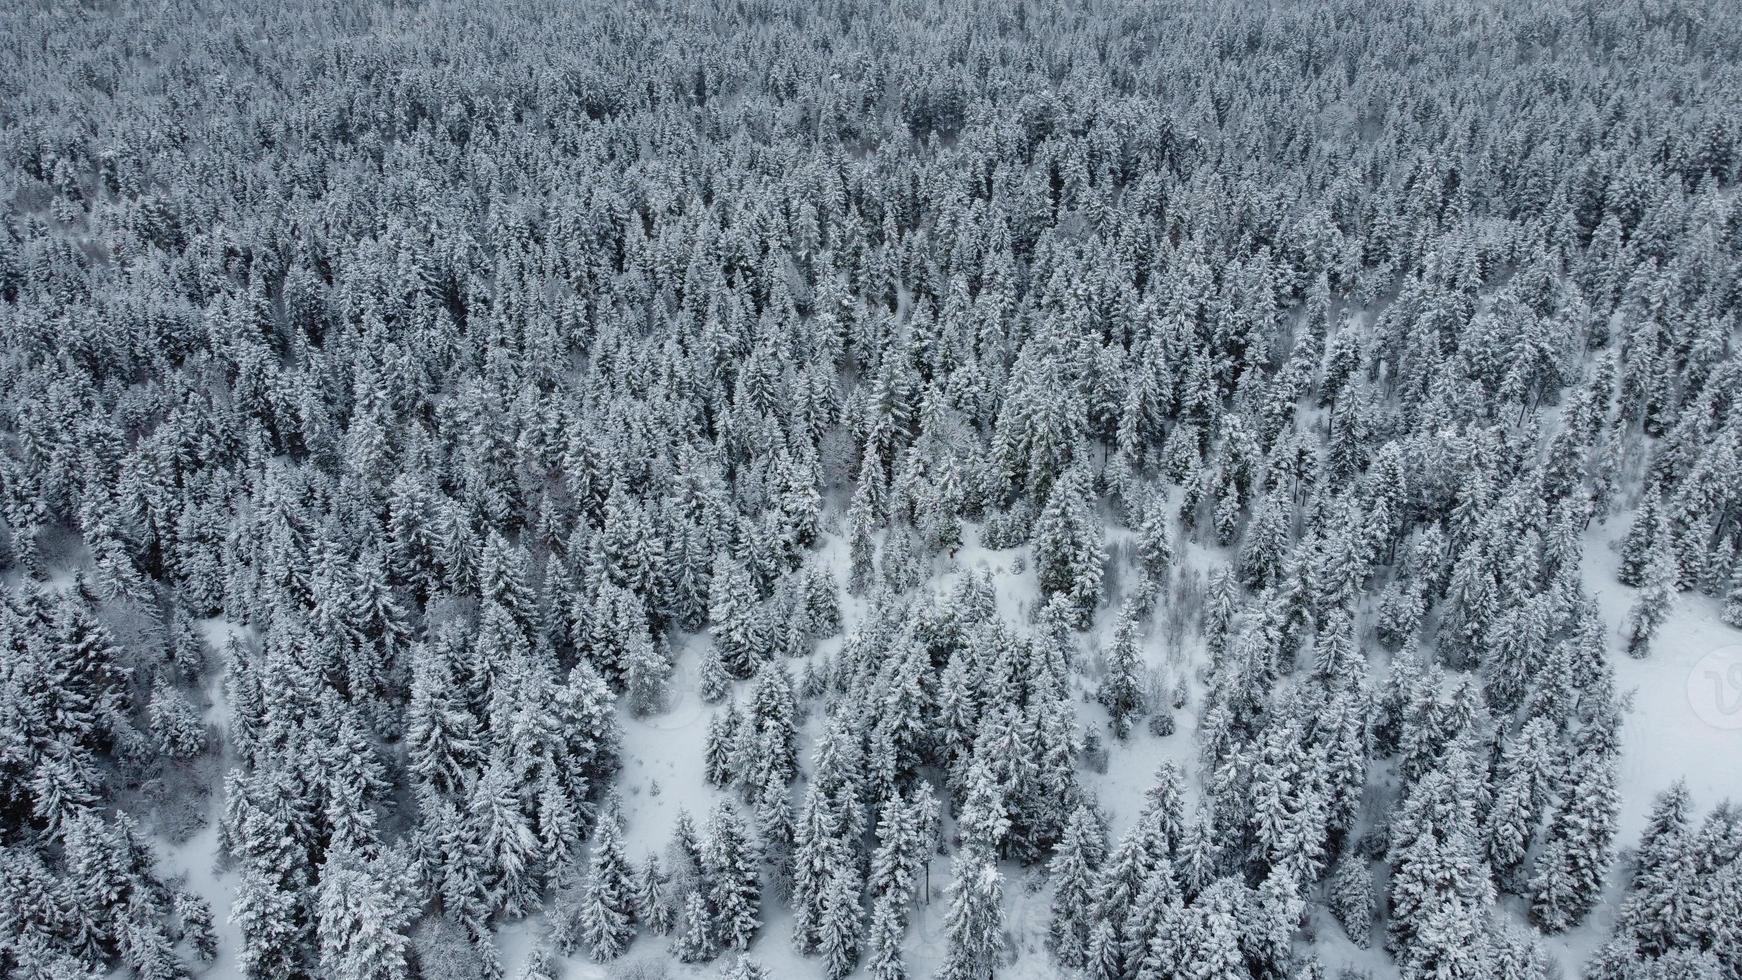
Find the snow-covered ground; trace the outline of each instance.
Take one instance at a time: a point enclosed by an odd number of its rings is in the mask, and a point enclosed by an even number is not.
[[[1575,976],[1594,950],[1607,939],[1622,897],[1626,852],[1636,846],[1656,796],[1678,780],[1686,781],[1697,816],[1725,801],[1742,801],[1742,633],[1720,621],[1718,603],[1695,592],[1680,593],[1645,659],[1627,657],[1620,629],[1638,591],[1617,582],[1618,545],[1629,524],[1624,514],[1594,525],[1587,536],[1583,569],[1585,588],[1597,599],[1610,630],[1610,656],[1617,692],[1630,702],[1621,737],[1617,852],[1604,900],[1580,927],[1562,936],[1544,937],[1545,945],[1559,957],[1569,976]]]
[[[1742,798],[1742,728],[1742,634],[1720,622],[1717,603],[1696,594],[1682,594],[1647,659],[1624,656],[1618,627],[1636,592],[1615,582],[1615,542],[1627,527],[1624,518],[1594,525],[1586,541],[1585,582],[1614,628],[1610,653],[1619,692],[1631,695],[1622,744],[1618,848],[1634,845],[1656,794],[1683,778],[1701,812],[1726,799]],[[678,637],[670,694],[663,711],[640,719],[622,710],[623,766],[616,785],[624,807],[626,852],[637,862],[666,849],[679,813],[687,810],[700,827],[723,793],[704,780],[703,753],[708,722],[719,706],[705,703],[696,692],[699,663],[710,640],[705,634]],[[1195,637],[1171,652],[1153,624],[1142,642],[1147,662],[1171,678],[1183,675],[1193,682],[1187,706],[1176,714],[1176,733],[1159,739],[1139,725],[1124,743],[1104,738],[1109,760],[1106,772],[1080,771],[1085,784],[1110,813],[1114,837],[1127,830],[1158,765],[1169,760],[1186,772],[1188,806],[1197,799],[1195,740],[1202,649]],[[186,841],[160,849],[163,869],[212,904],[220,942],[218,958],[204,975],[217,980],[236,978],[237,933],[227,920],[234,881],[214,865],[222,789],[213,794],[205,827]],[[1039,590],[1026,549],[992,550],[982,546],[972,526],[954,557],[940,562],[921,594],[944,594],[964,573],[985,570],[997,588],[999,614],[1012,623],[1029,624]],[[1050,891],[1040,870],[1006,864],[1006,919],[1014,960],[999,976],[1025,980],[1059,975],[1044,947]],[[927,977],[942,962],[948,858],[933,856],[930,904],[916,907],[905,950],[910,976]],[[725,970],[732,958],[692,965],[679,963],[665,952],[669,939],[643,933],[622,961],[602,965],[577,957],[565,962],[565,978],[606,978],[630,975],[637,962],[659,963],[671,977],[710,977]],[[1351,968],[1378,978],[1396,974],[1383,950],[1356,948],[1321,905],[1308,911],[1313,946],[1329,971]],[[767,901],[763,929],[748,954],[778,978],[819,976],[820,961],[798,955],[790,939],[790,912],[779,902]],[[1609,933],[1625,865],[1618,860],[1612,872],[1608,900],[1582,927],[1544,941],[1572,977]],[[542,915],[503,926],[497,933],[507,977],[515,978],[547,927]],[[843,595],[843,632],[819,643],[810,657],[831,656],[866,615],[863,601]],[[1086,671],[1091,652],[1111,643],[1117,599],[1104,608],[1078,651]],[[1093,679],[1083,677],[1078,704],[1084,730],[1105,733],[1105,712],[1091,700]],[[1182,566],[1204,574],[1228,558],[1219,549],[1182,546]],[[222,735],[227,723],[219,671],[209,680],[207,721]],[[844,539],[827,534],[814,560],[842,570],[847,562]],[[823,718],[813,709],[800,730],[801,762],[806,766]],[[198,624],[215,652],[235,629],[217,619]],[[1523,922],[1519,903],[1510,902],[1501,911]],[[742,698],[748,682],[740,682],[733,695]]]

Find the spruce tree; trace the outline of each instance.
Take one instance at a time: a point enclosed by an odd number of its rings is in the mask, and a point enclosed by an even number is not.
[[[717,644],[708,644],[702,653],[697,683],[698,693],[702,700],[709,703],[716,703],[723,699],[731,689],[732,678],[725,665],[721,650]]]
[[[852,496],[846,517],[850,563],[847,590],[854,595],[863,595],[871,586],[875,568],[876,547],[874,537],[877,524],[877,514],[867,480],[862,478]]]
[[[1065,596],[1072,614],[1072,625],[1078,628],[1085,626],[1101,596],[1102,567],[1106,557],[1103,541],[1103,531],[1087,497],[1087,475],[1075,471],[1054,485],[1033,532],[1034,562],[1043,596]]]
[[[1609,864],[1619,806],[1614,760],[1587,751],[1574,761],[1565,794],[1550,819],[1543,849],[1529,884],[1532,919],[1547,932],[1560,933],[1579,924],[1599,899]]]
[[[1366,948],[1371,940],[1371,929],[1374,901],[1371,876],[1363,859],[1354,854],[1347,854],[1338,864],[1330,884],[1330,908],[1349,938],[1357,947]]]
[[[1647,654],[1651,643],[1668,614],[1674,598],[1679,571],[1674,551],[1667,541],[1660,540],[1654,547],[1647,563],[1638,599],[1628,614],[1625,630],[1628,639],[1626,648],[1629,655],[1636,658],[1644,658]]]
[[[1139,678],[1141,663],[1137,637],[1137,626],[1128,607],[1122,609],[1115,630],[1113,643],[1107,655],[1107,672],[1097,693],[1097,698],[1108,710],[1114,736],[1122,740],[1129,735],[1132,718],[1142,712],[1143,702]]]
[[[710,627],[721,663],[730,675],[738,679],[748,678],[768,654],[766,629],[762,619],[757,592],[748,570],[742,562],[723,554],[716,559],[711,578],[709,609]]]
[[[579,907],[579,934],[594,958],[601,961],[613,959],[622,954],[633,939],[636,916],[636,892],[631,869],[625,854],[620,820],[615,801],[608,803],[595,826],[590,863],[582,884],[582,895]]]
[[[634,899],[635,917],[657,935],[664,935],[670,933],[676,922],[678,910],[670,900],[666,879],[657,853],[650,853],[636,877],[634,887]]]
[[[722,976],[722,980],[771,980],[770,974],[755,961],[746,956],[741,955],[734,960],[732,964]]]
[[[1104,830],[1090,809],[1085,804],[1073,811],[1063,837],[1056,847],[1048,869],[1053,882],[1053,894],[1050,913],[1049,941],[1058,960],[1067,967],[1082,968],[1087,962],[1093,921],[1091,916],[1095,895],[1096,874],[1105,850]]]
[[[893,894],[887,892],[874,899],[869,928],[869,944],[868,972],[872,980],[906,980],[907,975],[902,956],[902,945],[906,932],[906,915]]]
[[[715,934],[721,947],[741,950],[746,949],[760,927],[760,880],[758,871],[759,857],[751,840],[735,810],[727,804],[717,806],[710,817],[704,860],[709,883],[708,904],[714,914]]]
[[[1742,629],[1742,560],[1739,560],[1730,576],[1722,607],[1721,618],[1727,625]]]
[[[937,975],[940,980],[990,980],[1005,950],[1003,926],[1003,877],[990,850],[982,846],[964,846],[953,859],[946,924],[948,942],[944,960]]]
[[[322,974],[340,980],[403,980],[413,975],[407,954],[411,943],[405,931],[416,914],[414,901],[406,889],[410,870],[390,856],[371,861],[346,851],[329,852],[320,874],[315,903],[316,928]]]
[[[705,899],[700,892],[690,892],[685,900],[683,912],[679,922],[677,935],[672,947],[674,953],[683,963],[697,963],[712,959],[717,953],[714,922]]]
[[[825,974],[832,980],[841,980],[853,971],[858,958],[862,929],[859,881],[851,865],[841,865],[836,868],[825,887],[822,900],[822,913],[818,928],[820,952],[823,960]]]
[[[735,702],[728,704],[724,712],[716,711],[709,719],[704,748],[704,774],[709,783],[719,787],[726,787],[735,782],[737,777],[732,768],[742,722],[742,715]]]

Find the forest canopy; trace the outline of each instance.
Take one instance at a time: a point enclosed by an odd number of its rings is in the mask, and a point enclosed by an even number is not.
[[[1407,980],[1731,980],[1742,975],[1742,811],[1628,759],[1644,740],[1718,747],[1680,757],[1698,786],[1736,787],[1734,726],[1687,702],[1690,662],[1742,645],[1742,114],[1742,5],[1633,0],[895,2],[110,0],[8,5],[0,20],[0,975],[27,979],[552,980],[590,960],[617,976],[1279,980],[1402,975]]]

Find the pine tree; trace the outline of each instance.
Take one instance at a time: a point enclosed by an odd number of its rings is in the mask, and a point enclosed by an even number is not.
[[[902,956],[902,945],[906,932],[906,914],[893,893],[884,893],[874,900],[870,923],[868,972],[872,980],[906,980],[907,975]]]
[[[946,916],[948,944],[944,962],[937,975],[940,980],[990,980],[1005,950],[1003,927],[1003,878],[989,849],[975,843],[960,849],[952,863],[952,878],[949,888],[950,903]]]
[[[199,754],[205,749],[206,729],[196,709],[160,674],[153,686],[149,710],[152,732],[165,753],[176,759],[187,759]]]
[[[1169,525],[1169,516],[1165,496],[1158,491],[1153,491],[1146,499],[1142,510],[1141,521],[1136,528],[1138,559],[1150,588],[1157,591],[1165,587],[1172,567],[1176,560],[1175,549]]]
[[[429,841],[426,848],[428,872],[434,880],[434,891],[447,918],[464,927],[471,934],[480,934],[490,913],[489,892],[481,842],[476,838],[473,827],[457,807],[445,800],[437,800],[431,806],[425,825]]]
[[[869,885],[874,896],[889,896],[893,907],[905,917],[905,909],[917,892],[919,875],[927,860],[926,843],[922,835],[920,807],[898,790],[885,801],[876,825],[877,846],[872,856]]]
[[[174,898],[174,912],[181,923],[182,933],[194,950],[200,962],[209,964],[216,958],[218,951],[218,939],[213,927],[213,914],[210,904],[198,896],[184,890],[178,890]]]
[[[824,962],[825,973],[832,980],[841,980],[852,972],[857,961],[862,928],[859,882],[851,865],[844,864],[837,867],[824,888],[821,917],[818,928],[820,949]]]
[[[1624,585],[1639,587],[1645,583],[1647,570],[1655,556],[1669,550],[1668,533],[1663,520],[1659,485],[1653,483],[1647,487],[1633,521],[1623,541],[1616,578]]]
[[[1418,579],[1394,581],[1381,594],[1375,632],[1381,644],[1394,651],[1405,647],[1416,637],[1426,610],[1425,583]]]
[[[662,642],[655,642],[644,629],[629,636],[624,657],[625,688],[628,703],[634,715],[643,716],[657,712],[665,702],[671,664]]]
[[[321,873],[315,901],[320,960],[323,975],[340,980],[402,980],[413,975],[407,955],[411,943],[405,931],[416,915],[415,903],[404,887],[411,877],[405,863],[386,856],[371,862],[347,851],[329,852]]]
[[[717,644],[708,644],[703,652],[698,677],[698,694],[705,702],[716,703],[723,699],[731,688],[732,679],[726,668],[721,652]]]
[[[1366,948],[1371,940],[1371,926],[1374,907],[1372,879],[1365,862],[1356,854],[1349,854],[1339,861],[1331,882],[1330,907],[1349,938],[1358,948]]]
[[[1049,941],[1060,963],[1073,968],[1081,968],[1088,962],[1089,942],[1093,924],[1091,913],[1094,904],[1096,877],[1105,849],[1104,830],[1088,806],[1079,806],[1073,811],[1064,835],[1056,847],[1048,869],[1054,885],[1050,916]]]
[[[1488,820],[1488,854],[1497,871],[1504,873],[1519,866],[1528,851],[1547,800],[1552,777],[1549,754],[1551,746],[1548,722],[1534,716],[1514,737],[1505,742],[1500,763],[1499,778]]]
[[[519,980],[558,980],[562,972],[561,965],[550,949],[541,944],[532,950],[519,976]]]
[[[1086,956],[1086,974],[1095,980],[1117,980],[1121,977],[1124,965],[1124,952],[1117,926],[1110,920],[1098,918],[1091,929]]]
[[[834,635],[839,632],[841,624],[836,582],[832,573],[825,567],[816,567],[806,573],[801,586],[801,602],[805,622],[812,638],[819,639]]]
[[[470,795],[466,817],[470,834],[479,845],[492,905],[513,914],[524,912],[531,904],[535,887],[536,836],[516,796],[511,764],[506,759],[498,758],[491,761]]]
[[[759,857],[735,810],[722,803],[712,813],[709,823],[709,837],[705,853],[705,868],[709,883],[708,903],[714,913],[718,942],[723,948],[746,949],[760,927],[760,884],[758,872]]]
[[[1556,934],[1578,925],[1599,900],[1609,863],[1619,805],[1614,760],[1587,751],[1574,761],[1566,793],[1549,822],[1545,846],[1529,884],[1532,919],[1545,931]]]
[[[705,900],[699,892],[690,892],[685,901],[684,908],[677,935],[672,948],[679,960],[686,963],[704,962],[713,958],[718,950],[714,937],[714,923]]]
[[[244,776],[235,772],[226,782],[225,836],[240,868],[229,916],[242,940],[236,956],[242,975],[251,979],[292,976],[302,969],[304,953],[313,945],[307,901],[311,883],[306,853],[314,835],[312,812],[302,787],[282,770],[266,769]],[[69,855],[77,851],[78,837],[68,835]]]
[[[1473,980],[1488,975],[1482,937],[1485,912],[1494,890],[1476,844],[1473,824],[1476,795],[1469,761],[1455,750],[1436,767],[1425,770],[1412,785],[1392,826],[1390,837],[1390,933],[1401,971],[1407,979],[1443,977]]]
[[[1281,574],[1288,547],[1290,516],[1285,498],[1279,493],[1271,493],[1258,508],[1244,535],[1239,554],[1240,578],[1252,590],[1262,590],[1277,582]]]
[[[751,794],[770,786],[786,786],[797,771],[797,703],[790,674],[778,661],[766,661],[758,670],[745,717],[736,734],[736,751],[745,762],[740,775],[747,793]]]
[[[732,965],[722,976],[722,980],[771,980],[770,974],[755,961],[742,955],[735,959]]]
[[[1700,862],[1691,847],[1690,798],[1685,785],[1679,781],[1656,798],[1636,852],[1630,881],[1631,891],[1621,909],[1614,931],[1617,937],[1628,937],[1638,950],[1654,954],[1665,954],[1699,931],[1700,908],[1707,902],[1698,883]]]
[[[1231,568],[1225,565],[1212,572],[1208,588],[1208,596],[1203,628],[1209,651],[1213,657],[1219,657],[1226,649],[1231,627],[1240,605],[1240,587]]]
[[[852,496],[846,516],[850,561],[848,591],[853,595],[863,595],[870,587],[874,576],[876,549],[874,535],[877,524],[877,515],[868,479],[862,478]]]
[[[737,774],[732,770],[732,766],[742,723],[742,715],[735,702],[728,704],[724,712],[716,712],[711,716],[707,730],[704,752],[704,775],[710,784],[720,787],[726,787],[737,781]]]
[[[545,881],[562,881],[569,878],[574,868],[576,843],[584,835],[581,829],[584,817],[562,775],[554,766],[540,766],[537,774],[533,814],[535,830],[543,860],[543,872]]]
[[[1654,548],[1646,568],[1638,600],[1628,615],[1626,630],[1628,638],[1627,651],[1630,656],[1641,658],[1647,655],[1650,643],[1667,616],[1674,598],[1679,572],[1674,551],[1667,541],[1661,540]]]
[[[1742,629],[1742,560],[1739,560],[1731,574],[1721,613],[1722,620],[1728,625]]]
[[[1103,541],[1103,531],[1087,497],[1086,476],[1074,470],[1054,485],[1033,532],[1033,549],[1036,572],[1043,595],[1067,597],[1073,614],[1072,626],[1084,627],[1100,598],[1102,570],[1106,557]]]
[[[1153,868],[1145,879],[1123,923],[1120,938],[1123,949],[1121,959],[1127,972],[1142,970],[1145,959],[1154,943],[1165,935],[1169,925],[1181,903],[1171,864],[1164,860]]]
[[[754,584],[747,569],[742,563],[722,554],[716,559],[711,578],[709,617],[713,636],[722,664],[730,675],[738,679],[748,678],[768,653],[766,636]]]
[[[1129,735],[1132,718],[1142,712],[1144,706],[1138,674],[1141,666],[1137,637],[1137,627],[1128,606],[1122,609],[1115,630],[1113,644],[1107,655],[1107,671],[1096,697],[1108,710],[1111,720],[1112,731],[1116,738],[1123,739]]]
[[[620,956],[633,939],[636,905],[632,872],[624,852],[621,825],[615,802],[607,804],[595,828],[590,866],[583,882],[579,914],[580,935],[596,960],[605,961]]]
[[[634,897],[635,917],[657,935],[667,935],[675,927],[678,910],[668,898],[666,880],[657,854],[650,853],[635,881]]]
[[[801,953],[812,953],[818,945],[824,895],[828,884],[836,876],[836,869],[849,863],[851,859],[842,804],[814,780],[806,790],[796,828],[792,869],[792,891],[791,904],[794,920],[794,943]]]

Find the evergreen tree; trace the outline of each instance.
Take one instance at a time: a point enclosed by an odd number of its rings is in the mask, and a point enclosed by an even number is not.
[[[206,742],[206,730],[198,711],[160,674],[153,687],[149,710],[152,732],[165,753],[175,759],[186,759],[203,752]]]
[[[193,893],[179,889],[174,896],[174,912],[181,923],[182,933],[194,950],[200,962],[209,964],[216,958],[218,951],[218,938],[213,928],[213,914],[209,903]]]
[[[678,926],[677,937],[673,944],[673,951],[680,961],[687,963],[703,962],[711,959],[716,955],[718,948],[715,941],[714,923],[705,900],[699,892],[690,892],[686,898],[682,916]]]
[[[759,857],[736,812],[728,805],[722,804],[713,811],[709,821],[709,833],[704,861],[709,884],[708,904],[714,913],[715,933],[722,948],[746,949],[760,927],[760,881],[758,871]]]
[[[1105,850],[1104,830],[1087,806],[1079,806],[1072,814],[1064,835],[1056,847],[1049,868],[1054,887],[1050,914],[1049,941],[1058,960],[1067,967],[1080,968],[1086,965],[1093,922],[1091,916],[1095,895],[1095,877]]]
[[[534,948],[529,955],[518,980],[558,980],[561,972],[561,965],[547,947],[541,945]]]
[[[698,679],[698,694],[707,703],[716,703],[723,699],[730,690],[732,679],[726,668],[721,652],[717,644],[710,644],[703,650]]]
[[[409,769],[423,783],[442,793],[459,793],[467,789],[481,761],[477,720],[462,699],[455,697],[458,684],[451,666],[443,655],[420,646],[413,649],[411,656],[412,680],[405,735]]]
[[[740,679],[749,677],[768,654],[766,635],[755,586],[744,564],[722,554],[716,559],[711,578],[709,613],[711,630],[721,663],[730,675]]]
[[[531,906],[535,889],[537,837],[516,795],[511,762],[499,757],[490,762],[471,793],[465,816],[469,835],[478,843],[491,905],[512,915],[521,914]]]
[[[795,831],[791,903],[794,919],[794,942],[800,952],[808,953],[816,950],[823,913],[823,900],[828,883],[836,877],[837,869],[849,863],[852,857],[847,838],[846,816],[842,811],[843,802],[834,798],[814,781],[807,789]]]
[[[1619,808],[1613,760],[1588,751],[1575,759],[1564,796],[1550,819],[1543,852],[1538,859],[1529,885],[1532,919],[1547,932],[1559,933],[1579,924],[1598,900],[1607,871]]]
[[[1169,527],[1165,497],[1158,493],[1152,493],[1144,503],[1141,520],[1136,529],[1137,537],[1138,559],[1145,575],[1153,588],[1160,589],[1166,585],[1168,575],[1176,560],[1175,549]]]
[[[862,478],[852,496],[846,517],[846,531],[850,558],[848,590],[852,595],[863,595],[872,585],[876,552],[874,535],[878,521],[869,482]]]
[[[1428,977],[1473,978],[1490,975],[1483,939],[1485,910],[1492,900],[1493,888],[1476,844],[1473,824],[1476,794],[1468,761],[1457,751],[1416,779],[1392,825],[1390,836],[1390,933],[1402,974],[1410,979]]]
[[[721,787],[729,786],[736,781],[737,777],[732,768],[742,722],[742,715],[735,703],[729,703],[724,712],[715,712],[711,717],[708,725],[704,751],[704,774],[709,783]]]
[[[650,853],[635,881],[634,892],[635,917],[657,935],[669,934],[675,925],[678,911],[670,901],[665,877],[657,854]]]
[[[1679,571],[1674,552],[1667,541],[1661,541],[1654,549],[1646,567],[1638,600],[1629,613],[1625,630],[1628,637],[1627,650],[1629,655],[1638,658],[1646,656],[1651,642],[1667,616],[1674,598]]]
[[[632,713],[641,716],[657,712],[664,705],[671,667],[670,661],[662,643],[656,642],[643,629],[629,636],[624,657],[625,688]]]
[[[1113,644],[1107,655],[1107,672],[1097,693],[1098,700],[1106,707],[1110,715],[1113,734],[1120,739],[1126,738],[1130,731],[1132,717],[1141,713],[1144,707],[1138,674],[1141,666],[1137,637],[1137,626],[1128,607],[1122,609],[1115,630]]]
[[[907,975],[902,956],[902,945],[906,930],[906,916],[893,893],[884,893],[874,900],[870,923],[868,972],[872,980],[906,980]]]
[[[410,943],[405,931],[416,915],[415,903],[405,887],[410,877],[407,867],[389,855],[371,862],[347,851],[329,852],[320,875],[315,904],[320,959],[323,975],[342,980],[399,980],[413,975],[407,955]]]
[[[1103,541],[1103,531],[1087,497],[1086,476],[1076,471],[1054,484],[1033,532],[1034,562],[1043,596],[1066,596],[1073,616],[1072,625],[1078,628],[1085,626],[1100,598],[1103,567],[1106,557]]]
[[[590,864],[582,885],[582,896],[579,908],[579,933],[595,959],[603,961],[619,957],[633,939],[636,914],[636,892],[631,869],[625,855],[620,821],[615,802],[607,804],[595,827]]]
[[[862,929],[859,886],[856,874],[850,864],[837,867],[824,889],[822,901],[822,913],[818,927],[820,951],[824,961],[824,971],[831,980],[841,980],[852,972],[857,961]]]
[[[1003,926],[1003,878],[990,851],[982,846],[966,846],[953,859],[946,924],[948,943],[944,961],[937,975],[940,980],[990,980],[1005,950]]]
[[[722,980],[771,980],[769,973],[755,961],[745,956],[739,956],[723,975]]]
[[[1290,513],[1282,495],[1272,493],[1258,507],[1243,537],[1238,560],[1241,580],[1251,589],[1261,590],[1277,582],[1281,574],[1288,547]]]
[[[1668,550],[1667,532],[1662,515],[1660,488],[1654,483],[1647,487],[1633,521],[1623,541],[1617,571],[1617,578],[1622,584],[1637,587],[1644,585],[1647,571],[1655,556]]]
[[[1331,882],[1330,907],[1350,939],[1357,947],[1366,948],[1370,942],[1371,924],[1374,907],[1371,876],[1364,860],[1351,853],[1339,861]]]
[[[1742,561],[1738,561],[1731,574],[1721,613],[1722,620],[1728,625],[1742,629]]]

